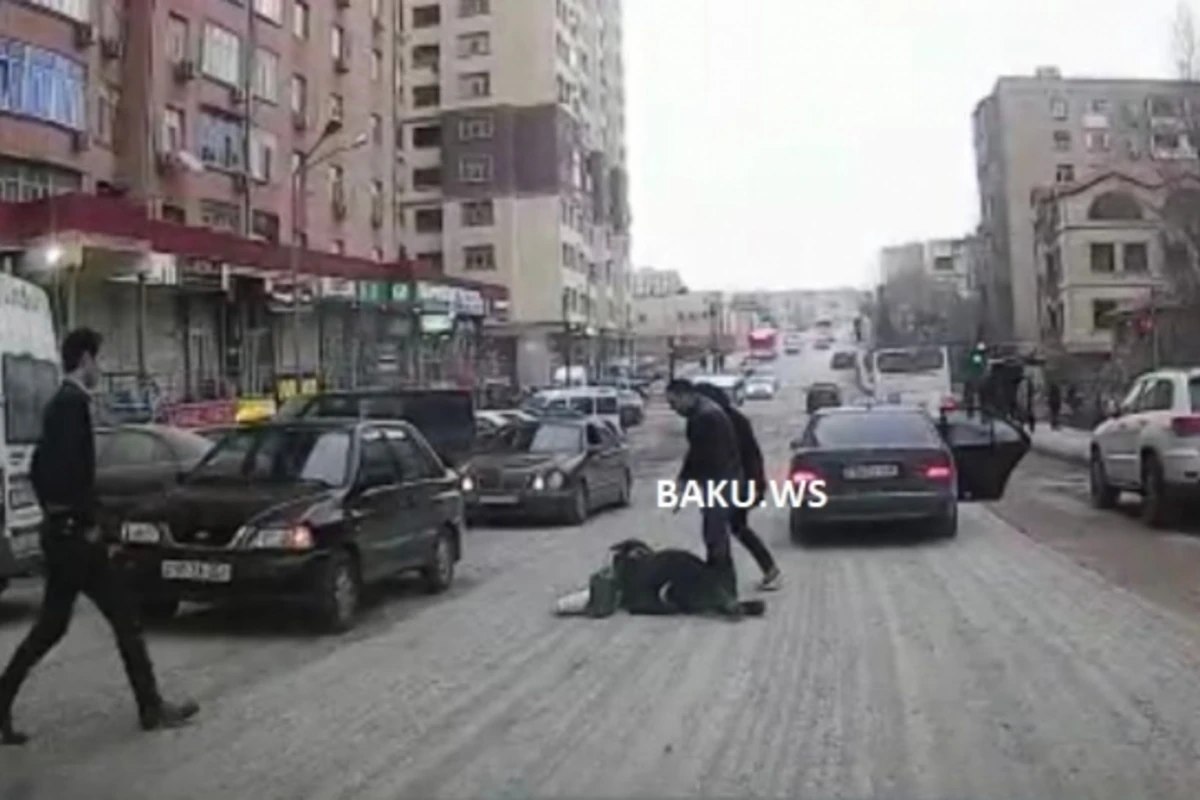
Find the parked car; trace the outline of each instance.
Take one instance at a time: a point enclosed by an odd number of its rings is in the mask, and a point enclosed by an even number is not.
[[[836,384],[824,382],[811,384],[806,393],[806,413],[811,415],[823,408],[842,406],[841,388]]]
[[[628,506],[633,486],[628,448],[602,419],[551,415],[533,423],[513,425],[501,430],[484,451],[471,460],[464,471],[462,486],[472,517],[501,514],[563,519],[572,524],[582,524],[594,510],[610,505]]]
[[[416,427],[443,461],[454,468],[464,462],[474,452],[476,431],[473,395],[468,391],[452,389],[423,389],[374,388],[348,391],[328,392],[290,399],[280,410],[275,419],[325,418],[388,420],[405,420]]]
[[[1090,446],[1090,483],[1092,503],[1099,508],[1113,508],[1121,490],[1142,494],[1142,519],[1153,527],[1161,527],[1169,523],[1180,505],[1200,499],[1200,368],[1158,370],[1137,378],[1111,417],[1093,430]]]
[[[173,616],[181,600],[205,602],[240,601],[294,604],[305,609],[322,628],[336,632],[353,626],[364,587],[400,573],[417,570],[429,592],[448,589],[461,554],[464,507],[457,474],[447,468],[414,426],[402,421],[297,420],[243,428],[227,434],[173,490],[132,510],[121,527],[122,555],[148,616]]]
[[[626,429],[640,425],[644,421],[645,413],[645,402],[643,396],[637,391],[633,389],[618,389],[619,414],[622,427]]]
[[[198,464],[214,445],[209,439],[188,430],[162,425],[128,425],[111,428],[101,428],[96,431],[96,486],[99,503],[99,522],[108,534],[114,537],[119,534],[121,520],[132,508],[174,489],[187,473]]]
[[[825,408],[810,416],[801,436],[792,442],[791,479],[798,485],[822,481],[827,502],[803,504],[790,510],[789,527],[792,540],[804,544],[844,523],[887,524],[919,521],[937,538],[954,538],[958,527],[958,502],[966,500],[995,500],[1002,497],[1010,474],[1029,450],[1029,435],[1011,422],[951,411],[936,420],[919,407],[891,406]]]
[[[487,410],[475,412],[476,430],[476,449],[483,446],[502,429],[510,425],[523,422],[531,422],[537,419],[533,414],[519,409],[508,409],[504,410]]]
[[[532,399],[526,410],[538,416],[567,414],[599,417],[609,422],[619,435],[623,435],[624,427],[622,423],[620,411],[620,396],[617,390],[611,387],[588,386],[545,390],[537,393]]]
[[[778,390],[778,379],[773,373],[756,373],[747,379],[744,386],[744,394],[747,399],[774,399]]]

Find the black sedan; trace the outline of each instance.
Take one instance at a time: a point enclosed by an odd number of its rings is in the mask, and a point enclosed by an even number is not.
[[[933,419],[921,409],[900,406],[860,407],[826,408],[811,416],[800,438],[792,443],[791,480],[798,485],[822,481],[826,501],[803,504],[790,510],[789,526],[793,541],[808,542],[821,532],[841,523],[924,523],[937,538],[954,538],[958,528],[958,504],[960,500],[995,500],[1002,496],[1009,476],[1029,448],[1028,436],[1007,421],[960,414]]]
[[[179,482],[214,446],[209,439],[187,430],[161,425],[127,425],[113,428],[102,428],[96,431],[97,485],[101,524],[112,536],[118,532],[121,519],[132,509],[152,498],[160,496],[175,488]]]
[[[172,616],[182,600],[205,602],[237,601],[294,603],[312,611],[323,629],[338,631],[353,625],[364,586],[412,570],[419,571],[429,592],[441,592],[450,586],[461,551],[464,508],[456,474],[446,468],[417,430],[407,423],[306,420],[247,427],[228,433],[174,491],[131,512],[121,529],[123,558],[148,614]]]
[[[624,506],[630,504],[632,475],[627,447],[611,427],[599,419],[550,416],[533,423],[513,425],[502,430],[489,444],[486,450],[472,459],[465,469],[462,484],[472,516],[515,515],[566,520],[570,524],[582,524],[594,510],[611,505]]]
[[[836,383],[814,383],[808,389],[806,395],[806,412],[811,415],[824,408],[830,408],[842,405],[841,389]]]

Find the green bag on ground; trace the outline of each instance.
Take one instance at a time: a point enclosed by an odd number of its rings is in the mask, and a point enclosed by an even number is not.
[[[605,567],[592,575],[589,580],[589,597],[586,612],[589,617],[596,618],[603,618],[613,615],[618,610],[620,603],[619,590],[614,572],[611,567]]]

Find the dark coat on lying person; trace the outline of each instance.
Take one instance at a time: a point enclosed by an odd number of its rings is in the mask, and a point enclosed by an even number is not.
[[[735,617],[743,615],[759,616],[765,612],[765,604],[760,600],[739,601],[729,593],[715,572],[700,558],[687,550],[673,549],[655,550],[640,540],[630,539],[613,546],[612,567],[619,594],[621,607],[631,614],[644,615],[661,615],[717,613]]]

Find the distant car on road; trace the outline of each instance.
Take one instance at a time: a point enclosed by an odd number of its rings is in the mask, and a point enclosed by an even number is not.
[[[513,424],[533,422],[538,418],[529,412],[518,409],[505,409],[501,410],[487,410],[475,412],[477,439],[477,445],[481,445],[504,428]]]
[[[744,383],[744,397],[749,400],[758,399],[774,399],[778,390],[778,378],[774,375],[769,373],[753,374]]]
[[[181,600],[205,602],[246,601],[297,605],[325,630],[340,631],[353,626],[364,587],[400,573],[417,570],[430,593],[448,589],[461,556],[464,509],[457,473],[448,470],[414,426],[401,421],[303,420],[247,427],[227,434],[174,489],[132,510],[121,527],[122,559],[148,616],[173,616]]]
[[[822,410],[811,417],[801,437],[794,444],[791,466],[791,478],[797,483],[823,480],[828,501],[822,508],[810,505],[790,510],[790,535],[795,542],[807,542],[826,529],[840,523],[925,521],[936,538],[956,537],[958,524],[956,472],[953,455],[930,417],[920,410],[901,407],[846,407]]]
[[[705,383],[722,389],[729,397],[734,406],[741,406],[745,399],[745,389],[747,378],[738,374],[706,374],[691,375],[690,380],[694,383]]]
[[[831,369],[837,371],[852,371],[856,370],[858,358],[856,352],[850,351],[837,351],[833,356],[831,360]]]
[[[624,506],[629,504],[632,488],[632,477],[628,449],[609,425],[598,418],[550,416],[535,422],[509,426],[501,430],[464,469],[462,487],[472,517],[515,515],[566,520],[570,524],[582,524],[594,510],[610,505]]]
[[[812,384],[806,394],[806,413],[813,414],[823,408],[837,407],[843,404],[841,389],[836,383],[821,382]]]

